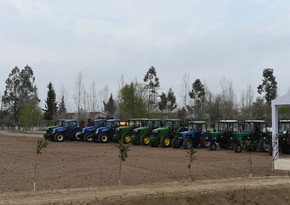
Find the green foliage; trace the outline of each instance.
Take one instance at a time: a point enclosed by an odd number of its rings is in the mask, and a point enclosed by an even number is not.
[[[104,109],[103,111],[106,113],[107,117],[107,118],[114,117],[116,112],[116,104],[113,98],[112,94],[111,94],[109,99],[108,99],[107,103],[103,101]]]
[[[263,77],[262,84],[260,84],[257,88],[258,93],[261,94],[264,92],[265,92],[265,97],[264,95],[267,104],[270,106],[272,100],[276,99],[277,95],[277,85],[276,78],[273,74],[273,72],[274,72],[272,68],[267,68],[263,70]]]
[[[20,115],[19,119],[21,126],[28,128],[29,127],[38,126],[40,123],[42,119],[42,114],[41,109],[39,106],[39,105],[38,101],[33,100],[29,100],[25,102],[20,111]]]
[[[151,66],[146,73],[143,80],[143,81],[148,84],[145,85],[147,90],[148,90],[147,113],[148,116],[150,112],[151,110],[152,112],[152,108],[156,105],[156,100],[157,90],[160,86],[159,79],[157,76],[157,73],[155,67]]]
[[[49,141],[44,138],[40,138],[38,141],[37,139],[36,152],[37,155],[42,154],[42,150],[46,148],[47,148],[47,147],[49,143]]]
[[[47,87],[48,88],[47,97],[45,101],[46,104],[45,104],[44,115],[44,119],[50,121],[55,119],[57,112],[57,108],[56,95],[55,91],[51,82],[50,81]]]
[[[119,156],[120,160],[125,161],[128,156],[128,151],[130,151],[130,144],[125,144],[121,141],[119,141],[118,145],[115,146],[119,149]]]
[[[65,106],[64,96],[62,96],[61,101],[59,104],[58,113],[58,117],[60,118],[64,118],[64,116],[67,112],[66,105]]]
[[[116,146],[119,150],[119,157],[120,161],[119,170],[119,186],[121,186],[121,178],[122,166],[122,162],[125,161],[128,156],[128,151],[130,150],[129,147],[130,149],[130,144],[125,144],[120,140],[117,146],[116,144]]]
[[[136,83],[131,82],[130,84],[127,84],[122,87],[119,92],[119,105],[118,103],[119,112],[118,114],[120,119],[127,119],[135,117],[144,117],[146,113],[146,102],[144,90],[142,86],[139,83],[135,82]]]
[[[166,94],[162,92],[162,94],[160,96],[160,101],[158,102],[158,106],[161,111],[164,112],[162,111],[166,110],[167,106],[167,98]]]
[[[37,96],[37,90],[35,85],[34,87],[35,77],[33,76],[33,72],[30,66],[25,66],[25,68],[21,70],[17,67],[13,68],[6,81],[6,85],[3,97],[2,98],[4,109],[7,113],[13,119],[14,123],[18,123],[19,121],[20,111],[25,102],[34,99],[39,101],[39,100]]]
[[[176,98],[172,89],[173,88],[170,88],[167,94],[167,97],[166,94],[162,92],[162,94],[160,96],[160,101],[158,102],[158,106],[161,111],[163,112],[165,110],[169,112],[172,112],[175,108],[176,110],[177,105],[176,102]]]

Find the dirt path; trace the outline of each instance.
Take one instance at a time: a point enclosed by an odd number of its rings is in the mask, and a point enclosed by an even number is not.
[[[147,205],[160,204],[193,204],[219,204],[251,204],[286,204],[290,203],[290,182],[289,178],[283,177],[266,177],[261,178],[243,179],[239,178],[223,180],[205,180],[185,183],[173,182],[145,186],[143,185],[118,187],[101,187],[77,189],[65,189],[49,191],[28,192],[8,193],[0,194],[0,205],[9,204],[29,205],[50,204],[137,204],[143,204]]]

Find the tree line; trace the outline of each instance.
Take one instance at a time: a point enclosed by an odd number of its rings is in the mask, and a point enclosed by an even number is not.
[[[217,93],[213,93],[208,86],[199,79],[189,84],[189,75],[185,73],[182,80],[182,89],[181,96],[182,102],[178,105],[173,88],[169,88],[168,92],[160,92],[160,83],[155,67],[151,66],[145,74],[142,83],[135,80],[129,83],[125,83],[122,76],[119,85],[119,89],[116,96],[109,92],[107,87],[97,93],[95,83],[93,82],[88,92],[85,88],[83,77],[81,72],[78,73],[75,83],[75,90],[73,96],[76,109],[75,109],[72,117],[83,123],[89,118],[96,118],[100,117],[113,118],[119,118],[124,121],[130,118],[137,117],[160,118],[177,118],[182,119],[185,123],[190,120],[204,120],[212,127],[219,119],[237,119],[241,122],[247,119],[265,119],[269,124],[271,121],[271,101],[277,97],[277,84],[273,68],[265,68],[262,73],[262,83],[257,85],[256,90],[249,84],[241,95],[239,101],[234,90],[232,81],[224,78],[221,83],[221,92]],[[51,81],[47,83],[47,96],[45,100],[45,106],[41,109],[35,82],[35,78],[32,68],[27,65],[22,70],[16,67],[11,70],[5,83],[6,84],[4,93],[1,97],[1,109],[0,114],[1,122],[1,127],[12,127],[19,126],[28,128],[31,127],[48,125],[58,118],[66,118],[68,115],[66,97],[64,88],[62,89],[60,99],[57,101],[56,92]],[[289,106],[280,107],[281,118],[288,119],[289,113]],[[255,91],[260,95],[255,98]]]

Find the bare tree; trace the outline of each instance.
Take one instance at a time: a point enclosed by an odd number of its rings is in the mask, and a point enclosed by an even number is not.
[[[83,81],[83,77],[81,72],[78,72],[77,78],[75,84],[75,92],[73,97],[74,97],[75,104],[77,109],[77,115],[78,121],[81,121],[81,117],[82,103],[84,87]]]
[[[189,90],[189,75],[186,73],[185,72],[182,78],[181,92],[180,96],[181,96],[183,102],[182,102],[184,107],[188,106],[187,105],[187,101]]]
[[[233,88],[233,84],[231,80],[228,80],[224,77],[221,83],[221,84],[222,89],[221,96],[223,103],[222,114],[224,119],[234,119],[237,113],[238,109],[237,103],[237,99]]]
[[[92,83],[90,89],[90,94],[89,98],[90,102],[90,108],[89,110],[93,112],[95,112],[97,108],[97,98],[96,89],[96,85],[95,81],[93,82]]]

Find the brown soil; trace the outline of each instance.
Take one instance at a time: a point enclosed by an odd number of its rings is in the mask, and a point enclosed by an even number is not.
[[[36,187],[37,191],[33,193],[33,173],[36,154],[36,144],[39,134],[18,135],[0,131],[0,204],[285,204],[290,204],[290,182],[287,171],[272,170],[272,158],[265,153],[255,152],[251,154],[253,170],[253,178],[249,180],[249,153],[245,152],[238,154],[230,150],[224,150],[210,151],[206,149],[197,149],[196,156],[192,166],[193,182],[188,182],[187,155],[185,149],[175,149],[169,148],[165,149],[140,146],[131,146],[129,156],[123,164],[122,175],[122,187],[118,187],[118,175],[119,165],[118,150],[115,143],[102,144],[68,141],[61,143],[52,142],[38,157]]]

